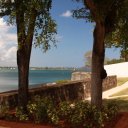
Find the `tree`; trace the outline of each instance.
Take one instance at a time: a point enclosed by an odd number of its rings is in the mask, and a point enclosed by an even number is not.
[[[107,64],[114,64],[124,62],[123,59],[112,59],[108,61],[107,60]]]
[[[113,32],[107,36],[105,40],[106,46],[107,47],[112,48],[110,47],[120,48],[120,53],[121,53],[120,57],[124,59],[124,61],[128,61],[128,35],[127,37],[128,31],[128,21],[127,14],[128,16],[128,11],[125,11],[123,14],[123,15],[120,15],[123,17],[120,22],[119,22],[117,26],[116,31]],[[124,8],[127,9],[128,9],[128,7]],[[125,16],[122,16],[124,15],[125,13]]]
[[[55,43],[55,40],[54,35],[56,32],[56,25],[54,21],[51,17],[49,11],[51,7],[52,1],[50,0],[5,0],[1,0],[0,3],[0,8],[1,10],[0,15],[1,17],[5,16],[9,18],[8,19],[9,23],[14,24],[16,24],[17,30],[17,40],[18,44],[17,57],[18,73],[19,77],[18,86],[18,105],[23,107],[23,110],[26,110],[26,106],[28,101],[28,86],[29,80],[28,82],[29,72],[29,67],[31,52],[33,41],[36,48],[38,46],[44,49],[44,51],[48,50],[50,47],[49,41]]]
[[[94,41],[93,43],[92,60],[91,87],[91,101],[92,105],[95,105],[100,109],[102,105],[102,83],[103,79],[107,76],[106,72],[104,68],[104,64],[105,48],[105,38],[109,33],[113,32],[119,20],[118,17],[118,15],[120,11],[123,6],[123,2],[126,0],[75,0],[79,2],[81,1],[84,5],[84,7],[74,12],[75,17],[87,19],[87,21],[93,21],[95,22],[95,26],[93,34]]]
[[[92,57],[92,51],[90,50],[91,51],[87,51],[84,56],[86,60],[85,66],[90,67],[91,67]]]
[[[124,3],[123,8],[121,8],[119,16],[118,15],[119,20],[118,24],[116,26],[116,30],[108,35],[105,40],[106,46],[107,47],[114,47],[122,49],[120,50],[121,54],[121,58],[124,58],[124,61],[128,61],[128,35],[127,37],[128,31],[128,16],[127,18],[128,14],[128,0],[125,0]]]
[[[85,66],[90,67],[91,69],[92,57],[92,51],[90,50],[91,51],[87,51],[84,56],[86,60]],[[105,57],[104,62],[104,64],[107,64],[108,60],[109,61],[111,60],[107,57]]]

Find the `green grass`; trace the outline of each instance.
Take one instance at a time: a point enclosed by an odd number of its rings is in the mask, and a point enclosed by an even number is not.
[[[116,103],[118,105],[119,109],[119,111],[120,111],[124,112],[122,111],[128,112],[128,97],[124,97],[122,98],[110,99],[104,100],[105,103],[109,102]]]
[[[111,99],[105,100],[105,102],[114,102],[119,106],[119,110],[122,111],[127,111],[128,113],[128,96],[124,97],[123,97]],[[119,96],[128,95],[128,88],[126,89],[125,89],[121,91],[110,96],[110,97]],[[117,78],[117,85],[119,86],[123,84],[128,81],[128,77],[123,77],[121,78]]]
[[[123,84],[128,81],[128,77],[123,77],[121,78],[117,78],[117,85],[119,86]],[[128,95],[128,88],[126,89],[121,91],[110,96],[111,97],[115,96]]]
[[[128,95],[128,88],[126,89],[121,91],[112,95],[111,94],[111,98],[113,96],[119,96],[124,95]]]
[[[117,84],[118,86],[123,84],[128,81],[128,77],[119,77],[121,78],[117,78]]]
[[[59,80],[55,82],[58,84],[62,84],[69,83],[71,81],[69,80]]]

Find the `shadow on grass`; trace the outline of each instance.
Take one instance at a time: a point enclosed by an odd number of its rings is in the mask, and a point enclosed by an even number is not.
[[[123,84],[128,81],[128,77],[119,77],[121,78],[117,78],[117,85],[119,86]]]
[[[119,111],[123,112],[125,112],[123,111],[128,112],[128,97],[124,97],[122,98],[108,99],[103,100],[103,104],[104,102],[105,104],[111,102],[117,104],[119,108]]]
[[[125,89],[121,91],[110,96],[111,97],[115,96],[119,96],[128,95],[128,88],[126,89]],[[128,99],[128,98],[127,97],[127,99]]]

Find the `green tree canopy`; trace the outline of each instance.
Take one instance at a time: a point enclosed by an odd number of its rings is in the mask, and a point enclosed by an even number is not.
[[[116,28],[115,31],[111,33],[107,36],[105,40],[106,46],[107,47],[113,47],[120,48],[121,50],[121,58],[124,58],[125,61],[128,61],[128,35],[127,37],[128,33],[128,1],[126,0],[124,6],[121,11],[120,15],[119,16],[119,21],[117,25],[116,24]]]
[[[18,73],[19,77],[18,84],[18,102],[19,106],[22,106],[24,111],[26,111],[26,108],[28,100],[28,89],[29,67],[31,52],[31,51],[33,43],[36,48],[38,46],[44,49],[44,51],[48,50],[50,47],[50,42],[51,42],[55,43],[55,39],[56,29],[56,24],[54,20],[52,19],[49,11],[51,8],[52,4],[52,0],[1,0],[0,3],[0,17],[2,17],[6,16],[6,19],[8,19],[8,23],[15,25],[16,25],[17,29],[17,40],[18,44],[17,57]]]
[[[45,51],[49,49],[50,47],[50,41],[54,43],[54,45],[56,41],[54,36],[57,32],[56,31],[56,24],[54,20],[51,17],[49,10],[50,10],[52,5],[51,6],[52,1],[50,0],[14,0],[1,0],[0,3],[0,7],[1,11],[0,13],[0,17],[6,16],[7,18],[7,22],[10,24],[16,25],[17,23],[16,19],[17,17],[17,13],[19,12],[23,13],[21,14],[23,22],[22,29],[24,35],[28,35],[30,31],[30,24],[32,19],[35,13],[34,34],[34,38],[33,43],[35,47],[39,47],[44,49]],[[20,13],[19,14],[20,16]]]
[[[92,51],[90,51],[92,50],[88,51],[84,54],[85,60],[86,58],[85,66],[90,67],[91,67],[92,57]]]
[[[121,18],[120,16],[122,12],[122,10],[125,6],[125,1],[128,1],[126,0],[75,0],[78,2],[82,2],[84,6],[80,9],[78,9],[75,11],[74,12],[74,17],[78,18],[84,18],[86,21],[95,22],[95,26],[93,34],[94,39],[92,55],[92,62],[91,89],[91,103],[95,105],[99,108],[101,108],[102,104],[102,83],[103,79],[107,76],[106,72],[104,68],[105,47],[105,40],[106,36],[114,31],[119,22]]]
[[[85,59],[85,66],[90,67],[91,69],[92,57],[92,50],[89,50],[91,51],[87,51],[84,55]],[[109,64],[107,63],[111,60],[107,57],[105,57],[104,64]]]

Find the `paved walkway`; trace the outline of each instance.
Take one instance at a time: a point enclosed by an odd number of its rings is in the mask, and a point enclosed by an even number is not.
[[[128,88],[128,81],[123,84],[114,88],[110,89],[106,91],[104,91],[102,95],[103,99],[109,99],[121,97],[127,97],[128,95],[117,96],[109,97],[112,95],[119,92]],[[84,100],[91,100],[91,97],[87,98]]]
[[[124,97],[128,96],[128,95],[117,96],[109,97],[112,95],[119,92],[128,88],[128,81],[124,83],[124,84],[111,89],[103,92],[103,96],[102,94],[103,99],[108,99],[113,98]]]

